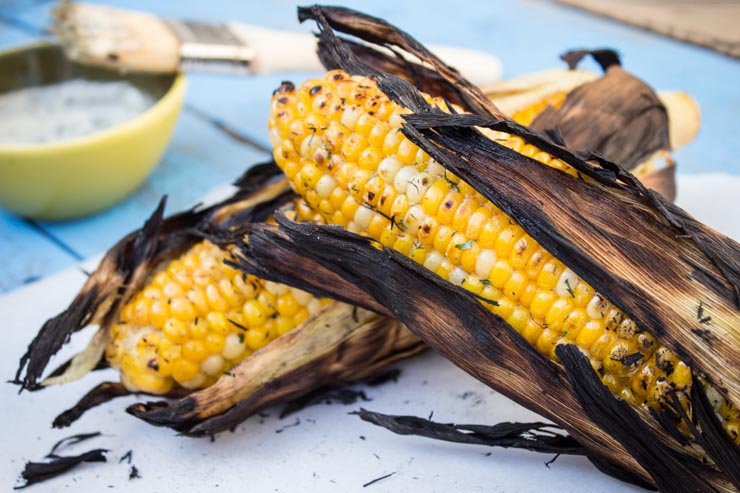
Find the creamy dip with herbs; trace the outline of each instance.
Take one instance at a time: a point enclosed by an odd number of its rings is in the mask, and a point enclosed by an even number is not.
[[[0,94],[0,144],[27,144],[51,142],[85,136],[114,126],[130,120],[148,109],[154,102],[150,96],[126,81],[96,81],[80,79],[72,79],[63,82],[42,86],[25,88]]]

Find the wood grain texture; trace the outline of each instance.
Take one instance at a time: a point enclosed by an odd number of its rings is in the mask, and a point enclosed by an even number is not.
[[[693,2],[664,0],[659,1],[589,0],[555,0],[563,4],[579,8],[588,12],[616,20],[679,40],[705,47],[734,58],[740,58],[740,32],[736,29],[740,21],[740,6],[737,2],[727,1],[712,1]]]

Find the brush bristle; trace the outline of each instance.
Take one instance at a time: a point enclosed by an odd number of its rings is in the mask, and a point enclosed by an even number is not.
[[[180,59],[179,52],[180,42],[164,21],[152,15],[109,7],[68,1],[63,1],[53,10],[54,20],[53,30],[62,43],[69,58],[79,63],[112,68],[124,71],[163,72],[174,72],[178,70]]]

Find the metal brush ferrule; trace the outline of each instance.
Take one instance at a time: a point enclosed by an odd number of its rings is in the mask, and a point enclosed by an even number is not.
[[[167,20],[166,22],[181,42],[180,51],[180,65],[182,70],[203,69],[210,71],[216,70],[230,72],[250,72],[250,65],[256,57],[256,51],[245,44],[231,32],[228,26],[176,20]]]

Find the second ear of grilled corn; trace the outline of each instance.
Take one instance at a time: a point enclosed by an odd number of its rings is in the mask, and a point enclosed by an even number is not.
[[[275,159],[296,190],[323,219],[369,237],[404,254],[444,278],[488,300],[487,306],[545,355],[555,360],[555,346],[573,342],[586,354],[605,384],[617,395],[636,406],[668,410],[669,393],[675,392],[685,410],[692,412],[688,396],[692,380],[690,369],[663,345],[536,242],[515,221],[463,181],[452,175],[403,135],[400,125],[407,110],[386,98],[372,79],[349,75],[341,71],[330,71],[321,79],[309,80],[298,89],[286,82],[273,95],[269,125]],[[707,390],[728,434],[740,444],[740,413],[708,385]],[[516,137],[510,137],[503,144],[546,165],[574,175],[572,167]],[[427,101],[446,111],[445,102],[427,97]]]
[[[122,383],[130,390],[159,394],[168,393],[175,384],[192,390],[208,386],[237,363],[279,336],[295,328],[326,303],[300,290],[241,273],[225,264],[228,254],[222,249],[206,240],[197,244],[154,276],[147,287],[140,292],[122,309],[119,322],[113,325],[110,341],[106,349],[106,357],[110,365],[120,370]]]

